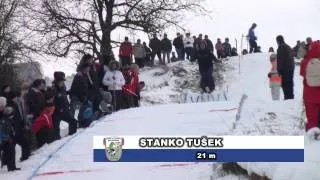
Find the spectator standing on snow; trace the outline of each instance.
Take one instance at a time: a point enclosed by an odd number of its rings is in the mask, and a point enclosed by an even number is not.
[[[123,87],[124,99],[125,102],[124,103],[126,107],[124,108],[130,108],[135,107],[135,100],[138,96],[137,92],[139,87],[139,78],[138,76],[139,72],[139,68],[136,64],[132,64],[129,70],[129,73],[127,78],[125,78],[127,82],[126,83]]]
[[[25,134],[27,129],[27,125],[25,119],[25,118],[22,107],[18,99],[19,97],[19,93],[17,92],[13,92],[13,91],[8,94],[7,102],[7,106],[13,108],[13,116],[12,121],[14,132],[15,132],[14,137],[15,142],[21,146],[22,152],[21,156],[20,161],[24,161],[28,159],[31,153],[30,147],[30,143],[26,137]]]
[[[27,104],[29,111],[29,116],[32,117],[33,120],[38,117],[41,113],[45,105],[44,90],[45,92],[46,86],[45,81],[41,79],[38,79],[33,82],[32,86],[27,95]]]
[[[42,147],[44,144],[52,142],[52,129],[53,127],[52,116],[55,110],[54,104],[54,100],[55,96],[54,92],[50,90],[45,93],[45,107],[38,118],[33,122],[32,129],[36,136],[37,144],[38,144],[38,148]]]
[[[308,50],[307,47],[307,46],[305,42],[301,42],[300,45],[300,47],[298,49],[296,58],[301,59],[306,58],[304,56],[306,55]]]
[[[292,49],[290,46],[285,43],[283,36],[280,35],[276,38],[278,46],[277,55],[277,64],[278,72],[280,75],[282,79],[282,87],[284,95],[284,100],[294,99],[294,80],[293,82],[295,65],[294,60]]]
[[[91,103],[92,102],[93,107],[93,112],[96,113],[97,113],[99,109],[99,105],[101,100],[100,91],[100,86],[102,87],[100,82],[99,79],[99,73],[99,68],[101,68],[101,65],[97,63],[95,63],[95,59],[92,55],[88,54],[84,54],[80,61],[79,67],[77,69],[78,72],[81,65],[85,64],[89,64],[90,68],[89,72],[87,73],[86,74],[88,82],[88,101],[89,99]]]
[[[209,38],[208,35],[205,35],[204,39],[206,42],[211,53],[215,52],[214,51],[214,47],[212,42]]]
[[[175,47],[176,53],[177,51],[178,59],[180,60],[184,60],[183,57],[184,52],[184,48],[183,39],[180,33],[177,33],[177,37],[174,39],[173,44]]]
[[[90,69],[90,64],[86,63],[84,64],[82,64],[79,68],[79,70],[75,76],[71,85],[71,87],[69,91],[70,99],[70,109],[72,113],[73,117],[75,114],[76,109],[80,109],[84,103],[89,100],[89,82],[87,74],[89,73]]]
[[[273,101],[274,100],[280,100],[280,96],[281,82],[281,78],[278,72],[277,67],[277,56],[276,54],[272,54],[270,57],[271,67],[271,69],[269,73],[268,74],[269,79],[270,83],[271,93]]]
[[[152,53],[151,49],[147,46],[146,42],[143,42],[143,46],[145,50],[146,54],[146,56],[144,60],[144,65],[149,64],[150,66],[151,57]]]
[[[218,37],[217,42],[215,46],[217,54],[217,56],[219,59],[223,58],[224,54],[223,56],[224,52],[223,45],[220,38],[219,39]]]
[[[297,43],[295,47],[293,49],[294,57],[298,58],[296,57],[298,57],[298,52],[301,45],[301,42],[299,41],[297,41]]]
[[[134,55],[135,59],[135,63],[141,68],[143,68],[145,63],[146,56],[147,56],[145,47],[141,44],[141,40],[139,39],[138,39],[136,44],[134,45],[133,50]]]
[[[223,44],[224,53],[222,54],[224,55],[223,58],[230,57],[231,56],[231,52],[232,50],[231,46],[229,42],[229,38],[225,38],[225,42]]]
[[[76,133],[77,129],[77,123],[70,109],[70,104],[68,100],[67,93],[64,82],[66,81],[64,74],[60,74],[56,75],[53,83],[53,87],[55,90],[55,110],[53,116],[53,121],[54,135],[54,139],[60,139],[60,123],[62,120],[68,123],[69,133],[69,135]]]
[[[254,53],[258,52],[257,49],[258,51],[258,46],[256,40],[257,42],[257,38],[254,31],[257,26],[257,24],[255,23],[253,23],[248,32],[248,35],[247,35],[250,47],[249,53],[255,52]]]
[[[103,81],[103,83],[106,87],[107,85],[110,92],[111,92],[113,97],[112,99],[112,103],[115,110],[117,111],[123,108],[123,97],[122,88],[125,84],[125,80],[121,71],[118,70],[120,70],[120,66],[118,62],[114,61],[111,61],[109,67],[110,71],[107,71],[105,75]]]
[[[249,30],[248,36],[250,48],[250,53],[254,52],[254,53],[258,52],[258,48],[257,41],[256,43],[257,38],[254,31],[257,26],[256,22],[255,24],[254,22]]]
[[[167,58],[169,64],[170,62],[170,54],[172,50],[172,44],[170,40],[168,39],[167,34],[164,34],[164,38],[161,41],[161,51],[163,56],[162,57],[162,62],[161,64],[165,65],[166,62],[165,62]]]
[[[108,87],[103,85],[102,81],[106,72],[110,69],[109,68],[108,66],[110,61],[110,59],[108,58],[104,60],[103,63],[102,65],[101,63],[98,73],[98,80],[100,85],[100,89],[102,88],[103,91],[108,91]]]
[[[15,147],[16,143],[14,139],[15,131],[14,133],[14,128],[12,125],[12,121],[14,121],[14,111],[12,107],[6,107],[7,105],[7,101],[5,97],[0,97],[0,146],[1,162],[1,166],[3,166],[7,165],[8,172],[9,171],[21,170],[21,168],[17,168],[16,165],[16,154]]]
[[[121,44],[119,51],[119,55],[121,64],[122,66],[129,65],[132,63],[132,58],[133,48],[131,42],[129,42],[129,38],[127,37],[125,37],[125,41],[122,43]]]
[[[152,38],[149,43],[149,47],[150,47],[152,51],[151,54],[151,63],[150,63],[152,67],[154,64],[155,57],[157,54],[157,56],[159,60],[159,62],[162,62],[161,53],[161,42],[158,38],[156,34],[154,34],[153,36],[153,40]]]
[[[309,46],[310,46],[312,42],[312,38],[311,37],[307,37],[309,38],[306,38],[306,48],[304,48],[308,51],[309,50]]]
[[[202,92],[204,92],[211,93],[215,88],[214,79],[212,73],[213,75],[213,63],[212,61],[214,57],[209,48],[205,40],[200,40],[202,41],[199,41],[197,46],[196,59],[198,60],[200,75],[201,73],[201,82],[200,84]]]
[[[306,55],[304,59],[301,63],[300,74],[303,78],[303,98],[306,110],[307,121],[306,130],[308,130],[312,128],[319,127],[320,129],[320,72],[320,41],[317,41],[310,44],[309,45],[309,50]]]
[[[192,50],[194,46],[193,43],[194,45],[194,40],[190,35],[190,33],[187,33],[185,38],[183,39],[184,47],[186,55],[186,58],[189,60],[191,60]]]

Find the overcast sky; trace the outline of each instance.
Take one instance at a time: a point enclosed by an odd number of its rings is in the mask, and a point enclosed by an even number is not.
[[[198,35],[199,33],[208,34],[215,44],[217,37],[223,39],[228,36],[232,45],[235,48],[235,39],[238,39],[238,49],[240,49],[241,43],[241,38],[242,34],[247,35],[249,29],[254,21],[258,26],[255,31],[258,38],[258,43],[262,48],[263,51],[268,51],[269,47],[277,48],[275,39],[277,35],[282,34],[289,45],[294,46],[297,40],[305,40],[309,35],[314,39],[320,40],[320,20],[317,19],[320,17],[320,0],[206,0],[205,7],[211,11],[211,17],[198,16],[194,16],[194,14],[186,15],[184,26],[190,33]],[[113,32],[113,38],[117,40],[123,40],[127,34],[132,42],[139,38],[148,42],[146,34],[140,33],[134,38],[125,32]],[[167,32],[171,40],[176,36],[176,29],[168,29]],[[245,39],[243,41],[243,48],[247,48],[247,43]]]
[[[289,45],[293,46],[298,39],[305,40],[307,36],[311,36],[314,39],[320,39],[320,22],[318,19],[320,16],[320,4],[319,0],[207,0],[206,7],[210,7],[212,19],[205,17],[197,17],[189,18],[189,23],[186,25],[191,32],[194,33],[202,32],[209,35],[215,42],[217,37],[225,38],[226,37],[230,37],[230,41],[235,45],[235,38],[238,38],[238,47],[240,47],[241,36],[242,34],[246,35],[250,26],[254,22],[258,24],[256,31],[256,35],[258,36],[258,44],[262,46],[262,50],[267,51],[270,46],[276,47],[275,38],[277,35],[282,34]]]

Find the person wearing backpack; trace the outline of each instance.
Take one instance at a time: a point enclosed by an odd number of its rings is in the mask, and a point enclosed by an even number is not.
[[[303,77],[303,98],[306,110],[307,122],[306,128],[307,132],[308,130],[316,127],[320,127],[320,71],[320,41],[315,41],[317,42],[314,42],[309,45],[309,49],[304,59],[301,63],[300,75]]]

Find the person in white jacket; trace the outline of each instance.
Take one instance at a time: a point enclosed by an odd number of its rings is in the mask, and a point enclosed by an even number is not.
[[[107,86],[109,91],[112,93],[113,98],[112,99],[112,103],[115,111],[116,110],[117,111],[123,108],[123,97],[122,88],[125,84],[125,80],[122,73],[119,69],[120,69],[120,64],[116,61],[111,61],[109,65],[110,70],[106,72],[103,79],[103,85]]]
[[[194,41],[194,40],[190,35],[190,33],[187,33],[185,38],[183,40],[185,50],[187,57],[188,60],[190,60],[193,47]]]

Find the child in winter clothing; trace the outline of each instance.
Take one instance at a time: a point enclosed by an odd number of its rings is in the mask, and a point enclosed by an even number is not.
[[[272,97],[273,100],[280,100],[281,81],[281,78],[277,70],[277,58],[276,54],[272,54],[270,57],[270,61],[272,66],[271,69],[271,70],[268,74],[269,79],[270,81],[270,85]]]

